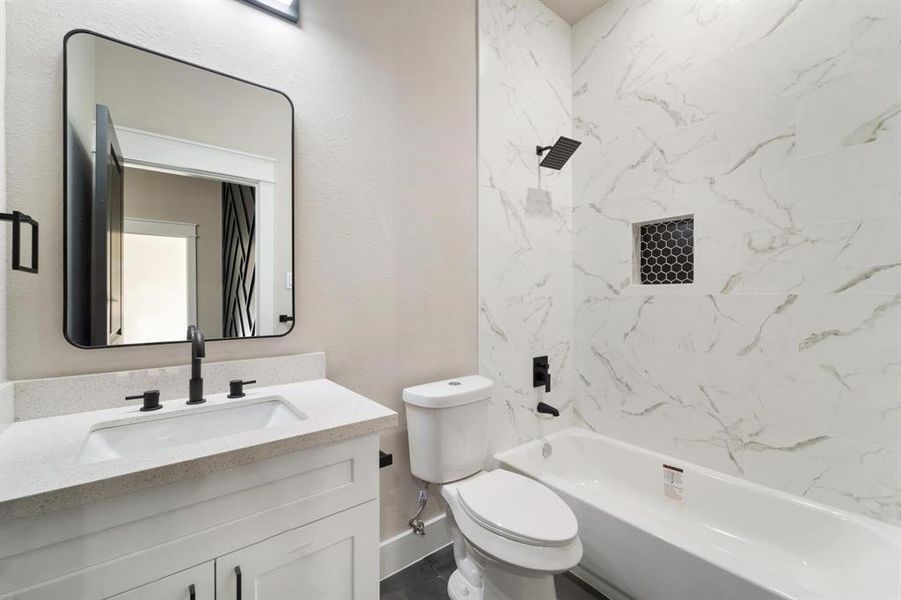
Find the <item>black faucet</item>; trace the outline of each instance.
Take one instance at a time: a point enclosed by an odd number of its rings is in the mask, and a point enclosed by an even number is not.
[[[189,325],[187,332],[187,337],[191,344],[191,378],[189,382],[189,399],[186,403],[190,405],[203,403],[206,401],[203,395],[202,363],[201,359],[205,357],[205,339],[201,330],[193,325]]]
[[[541,414],[549,414],[555,417],[559,417],[559,410],[554,407],[542,402],[537,403],[537,412]]]
[[[551,377],[549,371],[549,361],[548,356],[533,357],[533,386],[535,388],[544,386],[546,394],[551,392]]]

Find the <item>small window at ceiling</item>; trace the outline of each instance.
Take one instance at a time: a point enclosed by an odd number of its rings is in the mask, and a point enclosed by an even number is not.
[[[637,270],[637,280],[644,285],[690,284],[694,282],[694,216],[688,216],[664,220],[635,224],[633,230],[635,241],[635,254]]]

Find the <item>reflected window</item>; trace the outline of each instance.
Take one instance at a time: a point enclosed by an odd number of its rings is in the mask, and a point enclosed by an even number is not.
[[[196,322],[197,293],[195,225],[135,219],[126,219],[123,240],[123,343],[134,344],[170,341],[184,336],[188,325]]]

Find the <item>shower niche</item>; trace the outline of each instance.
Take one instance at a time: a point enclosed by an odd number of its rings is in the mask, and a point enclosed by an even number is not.
[[[666,285],[694,283],[694,215],[676,217],[633,224],[633,263],[634,267],[633,282],[643,285]]]
[[[208,340],[277,336],[289,333],[294,321],[293,261],[293,105],[284,93],[88,31],[75,30],[65,37],[65,125],[65,337],[76,346],[89,348],[183,341],[189,324],[201,328]]]

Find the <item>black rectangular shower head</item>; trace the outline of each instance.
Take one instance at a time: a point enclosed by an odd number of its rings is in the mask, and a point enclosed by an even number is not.
[[[581,142],[562,136],[561,136],[553,146],[543,147],[536,147],[537,153],[540,157],[545,151],[549,150],[548,154],[541,160],[540,166],[557,170],[561,169],[581,144]]]

